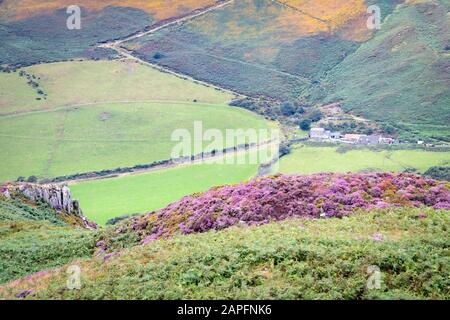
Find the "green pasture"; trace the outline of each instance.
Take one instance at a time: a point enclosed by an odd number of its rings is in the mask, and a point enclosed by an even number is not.
[[[214,164],[194,164],[196,165],[183,166],[109,179],[87,181],[74,184],[70,186],[72,192],[75,198],[79,200],[85,215],[103,226],[109,219],[124,215],[145,212],[160,209],[175,201],[179,200],[184,196],[205,191],[214,186],[237,183],[248,180],[257,173],[257,164],[230,165]]]
[[[219,104],[225,104],[232,99],[232,95],[162,72],[129,60],[119,61],[74,61],[34,65],[23,70],[36,77],[36,81],[47,95],[46,99],[29,86],[25,76],[20,76],[18,71],[14,73],[0,73],[0,115],[46,109],[51,109],[64,106],[88,104],[93,103],[125,101],[176,101],[191,102],[195,100],[199,102]]]
[[[378,151],[367,148],[361,148],[339,153],[337,147],[321,147],[305,145],[300,145],[293,149],[292,153],[284,157],[280,160],[280,172],[288,174],[299,173],[305,174],[323,172],[350,172],[373,171],[390,171],[401,172],[408,168],[415,168],[421,173],[433,166],[445,166],[450,164],[450,152],[439,152],[420,150],[384,150]]]
[[[0,168],[0,181],[15,179],[19,176],[35,175],[41,178],[133,166],[171,158],[171,150],[180,142],[170,140],[175,129],[188,129],[193,139],[194,121],[203,122],[203,129],[214,128],[225,134],[226,129],[264,129],[271,125],[261,117],[245,110],[222,105],[214,105],[199,103],[156,102],[154,103],[113,103],[67,108],[46,112],[38,112],[15,116],[0,116],[0,160],[2,164]],[[226,140],[226,147],[235,145],[234,141]],[[204,142],[205,147],[210,142]]]

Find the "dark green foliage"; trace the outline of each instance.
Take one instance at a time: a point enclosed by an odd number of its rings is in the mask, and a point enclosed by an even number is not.
[[[389,124],[386,123],[381,126],[381,128],[382,132],[386,134],[393,135],[391,134],[395,134],[396,131],[394,126],[393,126]]]
[[[38,204],[37,206],[33,206],[21,201],[17,200],[12,200],[0,199],[0,221],[46,221],[53,225],[60,226],[64,226],[68,224],[57,215],[55,211],[51,209],[48,205],[44,204]]]
[[[280,109],[281,113],[285,116],[290,116],[294,114],[295,114],[296,111],[294,106],[293,103],[289,102],[285,102],[281,104]]]
[[[153,59],[157,59],[156,60],[163,58],[163,55],[160,53],[158,52],[153,55]]]
[[[289,142],[283,142],[280,144],[279,151],[279,156],[280,158],[287,155],[291,153],[292,149],[292,148]]]
[[[38,180],[39,179],[35,176],[30,176],[29,178],[28,176],[27,182],[32,183],[36,183]]]
[[[304,119],[300,121],[299,126],[301,130],[305,131],[309,131],[311,128],[311,123],[312,123],[310,119]]]
[[[279,119],[283,116],[280,109],[278,104],[275,102],[270,100],[262,99],[246,98],[241,99],[237,99],[230,102],[230,106],[240,107],[254,112],[264,116],[268,119],[273,120]]]
[[[118,224],[120,222],[136,216],[140,215],[142,214],[137,213],[135,214],[124,215],[117,217],[113,218],[108,220],[106,223],[107,226],[114,225]]]
[[[4,283],[11,280],[39,271],[60,266],[79,258],[87,258],[91,256],[94,250],[96,237],[96,232],[66,227],[55,227],[46,222],[41,222],[19,221],[13,222],[9,221],[5,222],[0,222],[0,283]]]
[[[321,120],[323,116],[320,110],[316,109],[317,110],[313,110],[308,116],[308,119],[312,122],[317,122]]]
[[[439,167],[435,166],[437,167],[432,167],[425,172],[424,175],[432,178],[438,180],[450,181],[450,167]]]

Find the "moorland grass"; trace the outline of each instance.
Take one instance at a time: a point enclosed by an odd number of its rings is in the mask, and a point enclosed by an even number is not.
[[[224,231],[184,236],[176,236],[172,239],[152,241],[149,245],[136,247],[123,251],[107,260],[100,258],[76,262],[82,269],[82,288],[78,290],[62,290],[66,285],[66,268],[24,281],[0,288],[0,298],[12,298],[22,290],[32,290],[27,299],[352,299],[448,299],[450,294],[448,287],[449,262],[447,248],[450,240],[448,234],[449,217],[447,212],[428,209],[397,208],[358,214],[342,219],[293,220],[256,227],[233,227]],[[379,270],[380,279],[379,286],[368,286],[369,280],[375,270]]]
[[[159,30],[154,33],[123,43],[126,47],[144,60],[164,66],[195,78],[251,96],[266,96],[279,99],[295,99],[309,83],[310,80],[317,80],[327,71],[340,62],[345,54],[352,52],[358,47],[358,43],[349,37],[326,33],[329,29],[327,25],[298,11],[284,6],[274,1],[247,1],[238,1],[180,25]],[[347,21],[361,13],[357,10],[365,10],[363,4],[358,9],[341,2],[332,8],[339,12],[333,18]]]
[[[0,284],[23,276],[49,268],[53,268],[67,263],[76,258],[90,257],[93,252],[95,244],[96,231],[90,231],[69,226],[55,211],[42,204],[33,206],[17,200],[10,200],[0,199]]]
[[[337,147],[324,147],[308,145],[301,145],[295,147],[291,153],[280,160],[280,171],[287,174],[300,173],[305,174],[321,172],[354,172],[373,171],[389,172],[387,171],[399,172],[413,168],[419,172],[423,173],[433,166],[446,166],[450,165],[450,152],[442,152],[428,151],[419,149],[411,150],[376,150],[363,147],[343,152],[339,152]]]

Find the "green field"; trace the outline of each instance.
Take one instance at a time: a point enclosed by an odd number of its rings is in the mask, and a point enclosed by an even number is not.
[[[73,108],[69,108],[48,112],[39,112],[9,117],[0,117],[0,160],[2,164],[0,171],[0,181],[25,176],[53,177],[63,175],[151,163],[155,161],[171,158],[171,150],[179,143],[170,140],[175,129],[188,129],[192,134],[195,121],[202,121],[204,130],[215,127],[223,132],[227,129],[267,128],[268,124],[263,118],[245,110],[221,105],[213,105],[196,103],[156,102],[154,103],[122,103],[104,104]],[[233,141],[227,141],[229,147],[234,145]]]
[[[39,96],[27,83],[26,77],[19,76],[19,71],[12,73],[0,73],[0,115],[21,112],[26,112],[31,110],[50,109],[65,106],[104,102],[141,101],[157,101],[162,100],[190,102],[194,101],[217,104],[225,104],[232,99],[232,95],[167,74],[129,60],[122,61],[77,61],[34,65],[23,70],[36,77],[36,81],[47,95],[47,100],[36,100]]]
[[[208,190],[213,186],[238,183],[249,179],[255,175],[257,170],[257,165],[232,165],[210,164],[197,164],[188,166],[183,166],[134,175],[129,175],[110,179],[81,182],[70,186],[72,192],[75,198],[79,200],[85,214],[89,218],[102,225],[108,220],[126,214],[142,213],[163,208],[167,205],[187,195]]]
[[[436,152],[420,150],[387,150],[377,151],[366,148],[362,148],[355,150],[351,150],[344,153],[338,152],[336,147],[320,147],[305,145],[299,145],[290,154],[280,160],[280,172],[288,174],[297,173],[307,174],[321,172],[350,172],[373,171],[390,171],[401,172],[408,168],[414,168],[423,173],[432,166],[446,166],[450,165],[450,152]]]
[[[234,97],[230,94],[170,75],[129,60],[119,61],[77,61],[35,65],[18,71],[14,73],[0,73],[0,141],[1,155],[0,181],[15,179],[19,176],[55,177],[63,175],[132,166],[170,158],[170,152],[176,143],[170,141],[173,130],[185,128],[193,131],[194,121],[203,121],[204,128],[231,129],[264,128],[268,125],[264,119],[245,110],[228,107],[227,103]],[[27,82],[27,77],[20,74],[21,70],[32,76],[47,96],[40,95]]]

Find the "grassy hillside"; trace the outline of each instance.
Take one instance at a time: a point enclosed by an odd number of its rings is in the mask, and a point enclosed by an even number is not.
[[[69,186],[75,198],[79,200],[85,215],[90,219],[102,225],[108,220],[126,214],[142,213],[160,209],[186,195],[205,191],[212,187],[217,185],[232,184],[248,180],[256,174],[258,165],[219,165],[201,164],[160,170],[153,172],[102,180],[82,182]]]
[[[51,1],[29,0],[5,0],[0,3],[0,37],[2,41],[0,45],[0,64],[27,65],[42,62],[58,61],[81,57],[96,58],[108,58],[115,55],[113,50],[95,49],[96,45],[102,42],[127,36],[163,20],[187,14],[196,9],[215,4],[215,0],[163,1],[122,0],[114,1],[80,1],[76,4],[82,8],[81,30],[69,30],[66,25],[66,21],[69,16],[66,12],[66,8],[75,3],[65,0]]]
[[[0,284],[36,272],[65,264],[76,258],[90,257],[94,251],[96,232],[70,227],[64,219],[54,211],[43,205],[35,206],[18,201],[0,199]]]
[[[221,230],[237,225],[258,225],[300,217],[315,219],[330,217],[346,217],[360,210],[369,211],[376,208],[399,207],[432,207],[436,209],[450,209],[450,190],[447,182],[441,182],[411,174],[374,173],[368,174],[333,174],[322,173],[308,176],[296,175],[281,175],[261,178],[236,185],[213,188],[204,193],[188,196],[156,212],[151,212],[126,220],[104,234],[104,249],[111,251],[141,243],[146,244],[161,238],[169,238],[175,235],[207,232],[211,230]]]
[[[130,41],[124,45],[144,59],[193,76],[193,77],[250,95],[262,95],[284,99],[295,97],[313,80],[319,79],[325,72],[337,64],[349,53],[356,49],[361,37],[365,39],[371,34],[364,30],[362,21],[357,21],[365,12],[366,7],[364,1],[354,1],[351,5],[342,1],[323,12],[329,21],[324,21],[320,16],[315,18],[316,10],[328,2],[320,0],[318,6],[310,2],[303,4],[296,3],[298,8],[290,7],[276,1],[258,0],[238,1],[183,24],[160,30],[156,33]],[[343,27],[350,25],[356,30],[354,36],[350,33],[344,33]],[[361,30],[366,36],[357,35]]]
[[[423,173],[433,166],[450,166],[450,152],[439,152],[420,150],[377,150],[365,148],[355,148],[345,151],[339,151],[343,148],[305,145],[301,145],[293,149],[292,153],[284,157],[280,161],[280,172],[287,174],[298,173],[307,174],[321,172],[339,172],[386,171],[401,172],[409,168],[417,169],[417,171]]]
[[[164,73],[128,60],[121,61],[80,61],[43,64],[21,69],[15,73],[0,73],[0,114],[20,113],[35,110],[50,109],[64,106],[103,102],[126,101],[155,101],[163,100],[191,102],[195,99],[199,102],[225,104],[233,98],[231,95]],[[26,76],[20,76],[20,70],[30,75],[34,75],[40,89],[48,96],[37,95],[37,90],[28,85]]]
[[[449,262],[447,249],[450,240],[448,234],[449,217],[447,212],[424,209],[391,209],[356,215],[344,219],[302,220],[293,220],[256,227],[235,227],[225,231],[186,236],[178,236],[169,240],[157,240],[146,246],[139,246],[122,252],[106,261],[98,258],[76,262],[82,269],[81,290],[66,290],[66,268],[35,276],[0,287],[0,298],[12,298],[23,290],[29,290],[29,299],[448,299],[450,294],[448,287]],[[381,280],[379,289],[369,289],[367,285],[370,275],[371,266],[379,268]]]
[[[145,11],[154,16],[156,20],[163,20],[175,17],[200,8],[209,6],[218,2],[214,0],[173,0],[169,1],[121,0],[99,0],[95,1],[83,0],[79,0],[78,5],[90,11],[100,11],[109,6],[122,7],[127,7],[139,9]],[[69,0],[4,0],[2,4],[4,11],[0,11],[3,17],[12,20],[18,20],[38,15],[51,14],[56,10],[68,7],[74,3]]]
[[[225,129],[252,129],[268,128],[268,124],[263,118],[244,110],[221,105],[211,105],[199,103],[167,102],[162,101],[153,103],[115,103],[66,108],[55,111],[32,113],[18,116],[0,117],[0,147],[3,151],[0,155],[2,166],[0,170],[0,180],[14,179],[20,176],[35,175],[41,177],[53,177],[63,175],[151,163],[158,160],[170,159],[172,150],[179,142],[170,140],[175,129],[187,129],[193,135],[195,121],[202,121],[204,130],[211,128],[221,130],[225,137]],[[227,147],[235,145],[236,141],[227,141]],[[205,148],[210,142],[204,141]]]
[[[450,134],[448,124],[450,120],[450,66],[449,62],[450,48],[450,24],[447,13],[450,8],[450,3],[445,0],[439,1],[411,1],[395,10],[372,39],[360,46],[357,51],[350,55],[330,72],[313,93],[313,100],[322,103],[341,101],[345,110],[371,119],[390,123],[401,131],[407,133],[402,136],[413,138],[435,137],[449,140]]]

